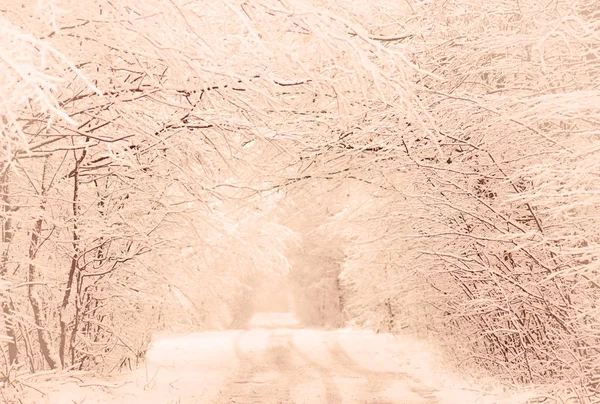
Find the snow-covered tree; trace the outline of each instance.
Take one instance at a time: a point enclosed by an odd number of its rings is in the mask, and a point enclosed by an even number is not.
[[[368,3],[348,0],[169,2],[133,0],[123,4],[101,0],[4,3],[0,19],[0,137],[0,213],[2,218],[1,293],[8,376],[17,365],[31,368],[82,366],[125,347],[136,354],[143,338],[122,332],[124,323],[175,315],[182,306],[204,325],[230,321],[237,301],[249,291],[255,274],[288,271],[292,251],[302,279],[324,303],[330,291],[348,321],[383,330],[409,330],[443,336],[443,343],[464,363],[476,364],[519,383],[558,380],[579,402],[592,402],[598,397],[598,205],[598,15],[595,2],[521,0],[483,3],[473,0]],[[120,317],[115,309],[124,299],[129,309]],[[215,320],[204,315],[225,306]],[[321,268],[310,253],[331,264]]]

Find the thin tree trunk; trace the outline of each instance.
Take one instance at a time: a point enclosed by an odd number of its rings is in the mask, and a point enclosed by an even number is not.
[[[9,247],[13,234],[11,213],[15,209],[10,205],[8,178],[8,168],[3,166],[0,176],[0,197],[1,241],[4,248],[1,255],[0,262],[0,278],[4,278],[8,272]],[[4,316],[4,332],[9,339],[8,346],[8,356],[9,366],[18,361],[18,348],[15,329],[14,305],[10,297],[0,292],[1,305]]]
[[[71,309],[72,304],[70,301],[71,293],[77,270],[77,261],[75,256],[71,259],[71,263],[65,292],[60,310],[60,338],[59,355],[61,363],[64,367],[66,365],[65,360],[65,354],[67,350],[67,344],[68,334],[69,313],[75,311]],[[69,342],[69,351],[71,351],[73,342]]]
[[[78,266],[78,262],[80,253],[79,242],[80,241],[78,224],[79,214],[79,167],[86,155],[85,150],[78,159],[75,152],[73,152],[75,159],[75,166],[73,170],[73,184],[72,207],[73,218],[72,241],[73,252],[70,265],[66,288],[61,305],[60,312],[60,338],[59,355],[62,366],[66,366],[65,359],[66,351],[69,351],[72,364],[75,360],[74,347],[75,339],[79,322],[80,309],[79,305],[80,291],[79,282],[80,274]],[[76,302],[74,311],[72,307],[71,297],[74,283],[78,287],[74,297]],[[72,319],[73,327],[69,335],[68,326]]]
[[[40,243],[40,237],[43,221],[40,217],[35,223],[31,236],[29,252],[29,258],[30,260],[28,278],[28,295],[30,304],[32,308],[35,322],[37,328],[40,350],[45,360],[52,370],[59,366],[59,362],[55,356],[52,347],[52,342],[48,331],[45,317],[43,313],[44,307],[42,299],[37,292],[37,286],[33,284],[38,277],[37,267],[34,262]]]
[[[46,319],[44,313],[44,303],[37,291],[38,286],[35,283],[39,276],[38,270],[35,261],[37,254],[42,243],[41,235],[43,220],[41,216],[36,220],[33,228],[31,234],[29,250],[28,285],[28,297],[33,313],[38,335],[38,339],[42,355],[51,369],[56,369],[59,365],[59,361],[54,351],[50,334],[47,328]],[[45,210],[46,198],[47,191],[45,185],[45,181],[47,166],[47,160],[44,165],[40,195],[41,196],[40,207],[42,211]]]
[[[18,325],[20,333],[23,338],[24,347],[25,355],[29,362],[29,366],[31,373],[35,372],[35,363],[31,341],[28,333],[22,323],[19,323]]]
[[[7,344],[8,346],[8,357],[9,365],[11,365],[18,362],[18,354],[19,354],[16,335],[14,324],[15,319],[14,306],[13,302],[3,294],[1,294],[0,299],[2,299],[2,311],[5,318],[4,321],[4,331],[9,340]]]

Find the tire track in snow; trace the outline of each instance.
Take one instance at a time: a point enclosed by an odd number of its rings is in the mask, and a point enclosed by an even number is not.
[[[289,346],[291,342],[291,334],[273,331],[261,334],[253,330],[240,333],[234,340],[234,350],[239,360],[239,367],[236,373],[222,390],[220,395],[214,404],[243,404],[256,403],[291,404],[291,390],[297,378]],[[243,346],[244,340],[262,337],[267,339],[264,351],[256,352],[245,350]]]
[[[323,366],[314,361],[305,354],[290,340],[290,350],[303,361],[308,369],[318,374],[319,379],[323,386],[325,391],[325,399],[327,404],[341,404],[343,401],[330,369]],[[300,367],[299,370],[306,372],[305,367]]]
[[[293,339],[297,334],[293,329],[263,329],[240,332],[233,340],[233,348],[239,362],[237,370],[222,390],[215,404],[248,404],[252,403],[277,404],[292,404],[295,398],[305,403],[314,403],[341,404],[346,402],[374,404],[396,404],[400,402],[407,404],[436,404],[435,391],[426,387],[415,377],[404,371],[375,370],[366,368],[350,356],[341,344],[339,334],[332,332],[318,333],[323,349],[323,362],[302,349],[311,347],[303,345],[303,338]],[[363,353],[368,354],[373,347],[369,345]],[[293,394],[294,389],[301,394],[301,398]],[[314,389],[315,383],[323,388]],[[347,388],[352,390],[356,393],[351,395]],[[344,388],[344,395],[341,394],[340,388]]]
[[[434,404],[438,403],[435,395],[435,391],[423,385],[417,378],[406,372],[399,371],[395,372],[391,371],[377,371],[364,368],[350,356],[340,343],[338,334],[331,333],[332,337],[327,340],[327,346],[332,359],[340,366],[345,368],[354,374],[364,376],[367,380],[367,387],[370,395],[374,398],[380,395],[386,388],[395,383],[401,382],[405,384],[411,392],[415,393],[421,398],[428,401],[422,401],[423,404]],[[368,401],[368,403],[385,403],[388,401]]]

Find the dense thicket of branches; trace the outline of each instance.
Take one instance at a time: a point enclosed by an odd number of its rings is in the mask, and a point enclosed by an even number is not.
[[[322,308],[302,308],[308,320],[326,325],[346,320],[384,331],[410,330],[426,336],[438,334],[463,363],[476,364],[514,382],[538,383],[553,380],[575,402],[598,402],[600,385],[599,233],[600,160],[599,115],[600,16],[595,1],[510,0],[486,3],[474,0],[382,2],[329,1],[179,2],[129,1],[125,7],[105,0],[60,1],[48,5],[8,1],[0,14],[0,201],[2,225],[0,273],[6,379],[23,370],[122,364],[140,357],[151,328],[173,326],[224,326],[243,323],[249,313],[233,313],[251,294],[254,275],[289,271],[298,289],[297,302],[317,301]]]
[[[261,161],[270,161],[282,151],[268,143],[244,107],[261,92],[252,88],[255,74],[236,76],[215,65],[231,63],[230,50],[218,46],[220,57],[195,33],[189,19],[195,15],[190,9],[188,17],[175,3],[162,5],[158,13],[154,4],[129,2],[127,7],[92,1],[30,5],[18,2],[1,11],[1,115],[0,184],[2,188],[2,301],[5,342],[4,377],[11,380],[16,373],[49,368],[104,366],[108,369],[138,360],[153,329],[171,326],[227,326],[235,320],[237,308],[249,289],[246,281],[252,273],[285,272],[287,262],[283,254],[291,231],[277,225],[276,197],[248,198],[269,185],[255,179]],[[223,41],[242,39],[235,28],[223,27]],[[230,17],[225,13],[216,23]]]
[[[599,16],[593,2],[525,2],[481,3],[465,1],[421,3],[410,15],[388,11],[389,23],[408,37],[401,39],[419,67],[432,73],[415,79],[419,119],[398,122],[394,108],[364,120],[356,138],[364,143],[355,146],[345,140],[341,146],[358,154],[353,163],[363,160],[366,167],[356,179],[373,182],[339,219],[349,243],[342,279],[350,287],[351,303],[365,323],[389,329],[412,327],[417,331],[434,330],[467,362],[479,364],[516,382],[541,383],[563,381],[570,402],[597,402],[600,357],[598,261],[599,247],[598,195],[600,190],[598,120]],[[382,19],[367,28],[375,34],[389,36]]]

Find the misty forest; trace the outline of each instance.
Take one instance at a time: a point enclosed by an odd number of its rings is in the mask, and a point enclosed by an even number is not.
[[[68,378],[71,372],[113,375],[141,367],[154,333],[244,329],[256,312],[293,312],[302,327],[325,330],[348,328],[433,341],[456,371],[489,377],[510,388],[536,387],[537,403],[600,403],[600,4],[595,0],[47,0],[3,0],[0,5],[0,389],[8,403],[35,388],[39,375]]]

